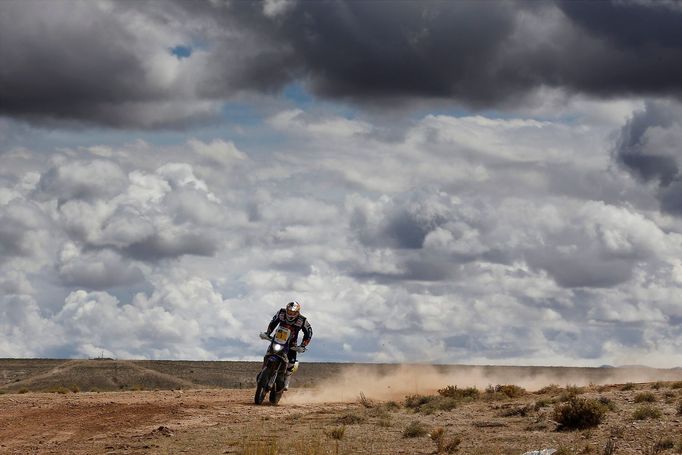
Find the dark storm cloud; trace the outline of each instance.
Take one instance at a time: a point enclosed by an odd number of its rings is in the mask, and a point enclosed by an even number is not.
[[[305,74],[317,94],[369,103],[384,100],[419,98],[450,99],[474,106],[494,106],[516,99],[543,85],[598,96],[641,94],[681,94],[682,66],[682,9],[628,2],[571,2],[557,4],[530,2],[499,2],[493,8],[487,2],[444,2],[428,1],[387,3],[385,2],[300,2],[273,21],[258,13],[259,4],[239,2],[236,14],[244,16],[246,22],[291,46],[290,74]],[[264,69],[270,66],[260,61]]]
[[[114,3],[9,1],[0,3],[0,114],[42,122],[86,122],[117,127],[177,127],[208,119],[220,112],[216,104],[245,91],[273,93],[295,80],[303,81],[317,95],[375,106],[387,102],[418,100],[445,100],[475,107],[494,107],[520,101],[537,88],[548,87],[596,96],[647,95],[682,95],[682,9],[631,2],[499,2],[492,7],[488,2],[403,1],[394,3],[345,1],[298,2],[278,14],[265,14],[263,2]],[[179,46],[192,47],[192,53],[180,59],[171,52]]]
[[[679,143],[682,139],[682,105],[670,102],[648,102],[644,110],[636,112],[633,116],[622,128],[616,142],[614,157],[622,166],[641,181],[658,185],[657,195],[662,209],[670,213],[682,215],[682,174],[679,169],[682,164],[682,147]]]

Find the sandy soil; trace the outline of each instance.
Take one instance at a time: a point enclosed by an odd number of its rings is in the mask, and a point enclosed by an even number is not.
[[[594,386],[587,388],[584,397],[607,397],[615,403],[616,411],[608,413],[605,420],[599,427],[583,431],[559,432],[551,418],[552,405],[539,406],[523,416],[504,417],[509,409],[556,398],[560,391],[539,395],[530,393],[514,399],[480,400],[460,404],[453,410],[424,415],[405,408],[389,409],[377,399],[365,406],[355,399],[345,403],[324,402],[317,398],[312,399],[309,391],[291,390],[278,407],[252,405],[253,390],[212,389],[177,391],[157,391],[55,394],[47,393],[6,394],[0,396],[0,453],[15,454],[47,453],[60,454],[143,454],[180,453],[223,454],[328,453],[425,454],[436,453],[436,444],[426,435],[414,438],[402,437],[406,426],[417,419],[430,430],[440,427],[444,428],[446,441],[458,436],[462,441],[456,454],[521,454],[526,451],[551,447],[564,449],[569,453],[601,453],[609,438],[616,442],[616,454],[675,453],[674,447],[649,453],[656,443],[667,438],[682,443],[682,417],[677,412],[682,393],[666,384],[637,384],[634,389],[624,391],[622,386]],[[662,417],[651,420],[633,420],[632,413],[638,405],[633,398],[642,391],[653,392]],[[345,424],[345,432],[338,442],[330,435]]]

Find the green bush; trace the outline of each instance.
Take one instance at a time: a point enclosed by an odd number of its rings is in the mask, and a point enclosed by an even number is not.
[[[651,403],[656,402],[656,399],[655,395],[651,392],[642,392],[635,395],[634,400],[635,403]]]
[[[578,430],[590,428],[598,426],[601,422],[606,412],[606,407],[597,400],[591,399],[573,398],[565,403],[554,406],[553,418],[559,425],[559,430]]]
[[[653,406],[649,405],[642,405],[635,409],[632,417],[636,420],[657,419],[661,417],[661,411],[657,408]]]
[[[415,421],[410,422],[403,432],[403,438],[410,438],[419,437],[423,436],[427,434],[427,430],[425,426],[419,421],[415,420]]]

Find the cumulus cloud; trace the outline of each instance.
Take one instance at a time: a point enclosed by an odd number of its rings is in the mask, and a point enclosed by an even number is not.
[[[652,101],[647,103],[643,110],[635,112],[632,117],[621,129],[615,148],[614,158],[628,171],[643,182],[649,182],[657,185],[657,196],[664,211],[677,215],[682,215],[682,150],[680,146],[682,139],[682,103],[659,101]]]
[[[177,139],[176,143],[115,145],[104,142],[61,150],[51,162],[38,151],[25,150],[23,159],[12,158],[1,177],[0,215],[12,231],[2,238],[3,259],[0,263],[1,312],[10,322],[0,321],[0,349],[8,355],[92,356],[103,351],[119,357],[192,358],[258,358],[264,349],[257,336],[274,312],[289,300],[299,299],[316,332],[307,360],[589,364],[645,362],[626,355],[667,352],[668,358],[656,357],[657,366],[682,363],[679,354],[655,346],[679,346],[682,227],[654,204],[664,180],[659,172],[635,178],[612,165],[613,131],[622,125],[614,117],[597,124],[582,117],[533,119],[476,115],[425,115],[385,135],[384,126],[326,110],[322,115],[288,110],[277,120],[265,121],[258,131],[277,140],[258,145],[226,136]],[[670,127],[648,127],[647,140],[631,140],[630,153],[648,153],[648,143],[674,157],[676,148],[667,148]],[[39,344],[28,336],[47,329],[52,337]],[[331,125],[343,134],[319,134],[318,124]],[[284,21],[294,9],[277,17]]]

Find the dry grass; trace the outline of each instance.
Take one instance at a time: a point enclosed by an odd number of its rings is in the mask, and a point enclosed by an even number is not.
[[[457,436],[451,437],[453,438],[448,438],[445,431],[443,427],[437,427],[430,432],[429,435],[432,440],[436,445],[436,454],[447,453],[452,453],[457,451],[462,441],[461,437]]]
[[[635,420],[658,419],[662,416],[661,411],[657,407],[648,404],[637,407],[633,413],[633,417]]]
[[[656,402],[656,398],[654,394],[651,392],[646,391],[648,392],[642,392],[635,395],[634,400],[635,403],[652,403]]]

